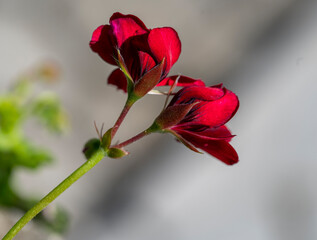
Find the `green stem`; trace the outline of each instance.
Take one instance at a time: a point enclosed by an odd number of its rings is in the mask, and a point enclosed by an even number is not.
[[[31,220],[40,212],[68,188],[81,177],[96,165],[100,161],[104,158],[106,152],[102,149],[98,149],[95,154],[76,170],[63,181],[34,206],[27,212],[25,214],[10,230],[3,238],[2,240],[9,240],[13,239],[20,230]]]

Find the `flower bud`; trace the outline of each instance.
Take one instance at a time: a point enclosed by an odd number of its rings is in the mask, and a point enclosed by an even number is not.
[[[139,79],[136,83],[134,89],[134,94],[138,97],[140,98],[147,94],[147,93],[155,87],[160,80],[162,75],[165,59],[163,59],[162,62],[154,67]]]
[[[100,140],[96,138],[95,138],[88,140],[84,147],[84,149],[82,151],[84,154],[87,160],[91,158],[99,148],[100,146]]]
[[[154,123],[160,127],[160,129],[165,129],[173,126],[180,122],[188,113],[193,107],[193,106],[197,104],[198,103],[194,103],[192,104],[180,104],[172,106],[170,106],[163,110],[159,116],[158,116],[154,122]]]
[[[111,158],[120,158],[125,156],[129,153],[124,150],[120,148],[110,148],[107,152],[107,156]]]

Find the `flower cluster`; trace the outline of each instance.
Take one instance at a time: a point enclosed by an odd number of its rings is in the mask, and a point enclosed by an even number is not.
[[[85,145],[83,151],[87,161],[78,168],[34,206],[8,231],[2,240],[10,240],[33,218],[69,187],[91,169],[106,156],[110,158],[121,158],[129,153],[122,148],[153,132],[171,133],[181,142],[190,149],[196,152],[200,149],[219,159],[226,164],[231,165],[238,162],[238,156],[235,150],[229,143],[233,136],[230,131],[225,125],[235,114],[239,106],[239,101],[236,95],[221,85],[206,87],[202,80],[180,75],[168,77],[168,73],[178,59],[181,52],[181,44],[177,32],[169,27],[149,29],[140,19],[133,15],[124,15],[120,13],[113,13],[109,24],[99,26],[93,33],[90,43],[91,49],[98,54],[104,61],[118,67],[109,76],[108,83],[116,86],[127,93],[127,101],[120,115],[112,128],[103,133],[103,125],[100,131],[95,123],[98,138],[90,139]],[[150,127],[133,137],[116,145],[112,145],[112,140],[125,117],[134,103],[158,86],[171,86],[167,93],[155,92],[167,96],[164,108]],[[182,88],[176,93],[172,92],[177,86]],[[169,103],[167,102],[170,95],[175,95]]]
[[[176,86],[183,87],[174,96],[168,105],[155,120],[152,126],[145,131],[146,134],[154,132],[171,133],[181,142],[194,151],[199,152],[198,148],[208,153],[229,165],[238,163],[238,156],[235,150],[229,143],[233,136],[225,125],[235,114],[239,106],[239,101],[236,95],[221,85],[206,87],[203,81],[185,76],[168,76],[169,71],[178,59],[181,52],[181,43],[177,33],[173,28],[167,27],[148,29],[140,19],[133,15],[124,15],[120,13],[114,13],[110,19],[109,24],[99,26],[93,33],[90,43],[91,49],[99,55],[107,63],[118,66],[109,76],[108,83],[116,86],[128,94],[128,98],[134,102],[145,95],[155,87],[164,86],[171,86],[170,94]],[[120,147],[126,145],[121,143]]]

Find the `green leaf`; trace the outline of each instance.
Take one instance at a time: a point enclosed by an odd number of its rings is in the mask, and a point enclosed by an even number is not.
[[[13,131],[13,129],[19,125],[22,118],[22,114],[17,103],[15,102],[13,97],[7,96],[9,97],[1,98],[0,96],[0,132],[9,133],[7,132]]]
[[[67,129],[68,125],[68,120],[67,116],[65,112],[62,108],[60,104],[59,100],[55,94],[48,92],[41,94],[33,103],[32,109],[32,113],[39,119],[41,123],[47,127],[50,130],[54,132],[60,133]]]

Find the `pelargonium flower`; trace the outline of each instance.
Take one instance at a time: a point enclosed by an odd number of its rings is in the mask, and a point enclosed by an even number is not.
[[[189,148],[197,152],[197,148],[201,149],[229,165],[234,164],[238,162],[238,156],[235,150],[229,143],[233,136],[230,131],[225,125],[235,114],[239,106],[239,100],[235,94],[220,85],[210,87],[200,86],[193,86],[185,87],[177,92],[169,104],[162,112],[155,121],[152,127],[163,131],[172,133],[174,135]]]
[[[177,33],[173,28],[167,27],[148,29],[142,21],[137,17],[133,15],[125,15],[117,12],[112,15],[108,24],[99,26],[93,33],[90,43],[90,47],[94,52],[98,53],[101,58],[108,63],[114,65],[120,66],[112,72],[108,79],[108,83],[115,85],[127,93],[127,80],[125,75],[122,70],[123,64],[135,85],[147,72],[160,64],[164,61],[161,71],[161,75],[154,85],[160,86],[173,84],[177,76],[166,77],[173,65],[178,59],[181,52],[181,43]],[[181,76],[178,80],[178,86],[199,85],[204,85],[202,81],[197,79]],[[119,64],[117,63],[122,54],[122,59],[124,63]]]

